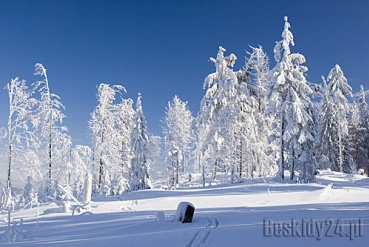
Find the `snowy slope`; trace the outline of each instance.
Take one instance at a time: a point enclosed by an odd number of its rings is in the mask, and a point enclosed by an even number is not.
[[[19,222],[23,219],[23,226],[18,226],[18,241],[10,244],[13,246],[158,246],[311,246],[367,246],[369,238],[369,178],[357,175],[350,175],[326,171],[320,175],[316,184],[303,184],[275,183],[272,179],[248,180],[240,184],[211,186],[206,188],[196,187],[183,188],[173,191],[155,189],[126,194],[120,197],[95,199],[90,210],[74,214],[57,213],[58,208],[55,204],[43,205],[38,208],[28,209],[12,212],[13,221]],[[196,208],[193,223],[183,224],[171,220],[180,201],[190,201]],[[1,233],[7,230],[7,213],[2,211],[0,220],[3,222],[0,228]],[[292,221],[295,225],[294,232],[287,227]],[[165,220],[161,218],[159,212],[164,212]],[[315,226],[308,229],[302,226]],[[322,231],[318,233],[318,225]]]

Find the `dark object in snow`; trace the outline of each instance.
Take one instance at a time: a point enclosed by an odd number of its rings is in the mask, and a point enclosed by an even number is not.
[[[174,220],[183,223],[191,223],[194,214],[195,208],[192,203],[186,202],[182,202],[178,205],[176,213],[174,217]]]

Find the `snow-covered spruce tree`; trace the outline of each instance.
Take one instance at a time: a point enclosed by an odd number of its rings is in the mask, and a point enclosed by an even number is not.
[[[25,148],[24,144],[25,145],[29,144],[32,139],[33,135],[30,129],[30,121],[29,117],[35,103],[35,100],[31,98],[32,92],[28,90],[25,80],[21,80],[20,81],[18,77],[11,80],[12,81],[5,86],[8,92],[9,100],[9,112],[7,128],[6,134],[7,138],[8,160],[7,187],[11,187],[11,174],[12,168],[15,158],[20,157],[23,153],[20,151]]]
[[[27,182],[24,188],[23,193],[23,201],[25,205],[30,207],[31,209],[33,205],[38,205],[38,200],[37,189],[35,189],[35,187],[33,183],[33,180],[31,176],[28,176],[27,178]]]
[[[195,130],[196,138],[195,142],[196,144],[194,153],[195,155],[195,172],[196,170],[202,174],[201,176],[202,180],[202,186],[205,187],[207,174],[209,171],[208,159],[209,161],[212,154],[211,150],[207,148],[206,141],[209,132],[210,126],[208,122],[204,121],[198,117],[195,120]]]
[[[198,115],[196,124],[198,132],[199,138],[197,145],[198,154],[200,155],[203,174],[203,181],[205,181],[204,176],[208,173],[212,173],[212,179],[216,179],[217,173],[222,171],[226,174],[230,171],[233,175],[235,170],[231,166],[231,157],[230,150],[233,150],[234,144],[230,139],[226,144],[225,135],[231,138],[234,137],[233,133],[227,132],[229,129],[224,125],[229,123],[222,116],[222,114],[227,114],[224,108],[235,94],[235,85],[237,82],[237,78],[234,72],[228,67],[233,67],[237,58],[233,53],[229,56],[225,57],[224,54],[225,49],[220,46],[216,59],[210,57],[210,60],[215,64],[216,72],[208,75],[205,79],[204,84],[204,89],[207,88],[206,93],[201,102],[200,111]]]
[[[363,85],[360,85],[360,94],[358,104],[359,104],[359,108],[360,122],[361,122],[363,127],[369,129],[369,111],[368,106],[366,102],[366,98],[365,91]]]
[[[94,168],[98,169],[98,173],[95,179],[97,182],[97,186],[100,191],[103,183],[104,177],[104,171],[106,168],[107,159],[109,156],[110,148],[112,147],[111,143],[114,130],[114,119],[112,111],[114,107],[113,102],[115,98],[116,91],[121,88],[116,89],[107,84],[101,83],[98,87],[98,91],[96,96],[99,104],[95,108],[91,114],[91,118],[89,121],[89,127],[92,133],[93,161],[94,159]]]
[[[348,132],[347,143],[348,141],[347,150],[347,164],[350,171],[356,171],[358,167],[358,154],[359,154],[361,150],[362,144],[364,140],[363,130],[361,126],[358,106],[356,102],[355,101],[352,105],[351,110],[351,116],[349,120]]]
[[[229,95],[231,95],[229,102],[222,108],[220,122],[223,126],[221,132],[227,146],[232,148],[228,149],[231,160],[229,160],[230,164],[231,180],[233,182],[242,179],[244,176],[249,177],[260,176],[267,170],[262,168],[264,168],[270,165],[266,156],[265,150],[266,152],[267,138],[265,134],[260,135],[261,126],[256,126],[258,125],[257,121],[262,120],[257,116],[261,117],[263,113],[259,109],[258,105],[259,101],[250,94],[250,89],[253,89],[253,85],[247,83],[239,78],[237,82],[233,85],[233,89],[229,91]],[[254,69],[249,70],[254,73]]]
[[[208,87],[206,94],[201,103],[201,108],[197,120],[197,126],[199,140],[196,152],[198,156],[198,160],[205,164],[211,164],[212,179],[216,179],[217,173],[223,172],[227,181],[229,173],[231,182],[237,181],[244,176],[248,177],[259,176],[261,171],[259,162],[263,162],[263,156],[265,159],[265,151],[257,145],[259,140],[257,124],[255,116],[258,106],[254,110],[253,100],[250,94],[250,85],[245,84],[249,79],[251,71],[254,73],[254,69],[257,65],[243,72],[234,73],[232,68],[236,60],[236,56],[232,54],[226,58],[224,55],[225,48],[220,47],[216,59],[212,58],[211,61],[215,63],[216,72],[211,74],[206,77],[204,86]],[[202,169],[204,176],[211,169]]]
[[[77,145],[71,149],[70,160],[67,164],[63,172],[64,176],[68,179],[64,182],[66,182],[66,186],[71,188],[71,193],[73,193],[73,196],[77,198],[81,198],[83,191],[85,182],[86,174],[92,174],[92,169],[91,165],[92,161],[92,151],[90,147],[81,145]]]
[[[149,159],[151,166],[155,165],[158,161],[159,163],[159,159],[161,152],[161,137],[150,134],[149,135]]]
[[[246,52],[249,56],[246,60],[245,68],[242,73],[243,77],[238,79],[247,82],[250,93],[256,101],[253,105],[260,113],[264,112],[267,104],[266,91],[269,79],[269,60],[267,54],[263,50],[261,46],[256,48],[250,46],[253,52]]]
[[[345,161],[347,161],[345,156],[346,152],[346,147],[348,132],[348,122],[349,104],[347,99],[344,95],[348,95],[352,96],[352,90],[350,86],[339,65],[335,65],[331,70],[327,78],[327,85],[330,91],[330,92],[334,106],[335,114],[337,125],[336,133],[338,145],[338,152],[336,156],[336,159],[332,165],[332,169],[336,171],[345,172],[343,171],[350,172],[350,168],[347,164],[344,166]]]
[[[359,113],[360,130],[363,141],[357,145],[359,145],[357,152],[357,159],[356,161],[359,167],[357,168],[364,168],[365,173],[369,176],[369,110],[366,101],[365,96],[366,98],[365,93],[363,85],[361,85],[360,88],[360,94],[358,103]]]
[[[337,152],[338,148],[337,131],[337,127],[338,123],[336,121],[336,114],[337,114],[332,98],[330,94],[330,90],[326,83],[326,80],[322,76],[323,82],[322,93],[322,97],[318,107],[319,116],[318,123],[318,136],[317,141],[316,150],[318,165],[318,169],[323,169],[332,168],[336,161]]]
[[[101,193],[107,195],[111,195],[111,180],[121,183],[124,178],[125,180],[125,187],[127,187],[127,178],[122,175],[127,173],[128,168],[129,150],[128,152],[127,140],[122,139],[128,136],[125,133],[130,130],[131,126],[123,126],[126,124],[130,124],[129,117],[133,110],[128,108],[131,104],[129,99],[127,100],[123,99],[121,104],[115,104],[116,95],[126,91],[124,87],[120,85],[110,85],[102,83],[98,88],[97,98],[99,103],[98,105],[91,114],[91,119],[88,123],[92,133],[93,161],[94,159],[94,168],[98,168],[97,181],[97,186]],[[103,181],[107,179],[110,181]]]
[[[182,102],[178,96],[174,96],[172,102],[168,102],[168,105],[166,109],[166,116],[163,125],[164,142],[168,176],[168,186],[175,189],[179,184],[179,173],[186,171],[189,158],[190,145],[193,140],[193,122],[194,120],[190,111],[187,106],[187,102]]]
[[[305,62],[305,57],[299,53],[290,53],[290,45],[294,46],[293,34],[289,31],[290,25],[286,16],[285,19],[284,31],[282,33],[282,40],[276,43],[274,50],[274,56],[277,63],[275,67],[271,70],[271,80],[267,90],[267,95],[269,99],[269,105],[267,111],[267,115],[276,114],[277,124],[276,132],[279,137],[279,177],[284,180],[284,171],[287,167],[290,171],[290,180],[294,179],[295,172],[299,172],[299,179],[308,182],[315,181],[315,169],[314,146],[315,136],[314,125],[315,123],[312,104],[309,97],[313,92],[303,73],[307,72],[307,67],[300,65]]]
[[[116,121],[116,125],[117,131],[115,139],[115,144],[118,148],[118,159],[119,165],[117,168],[118,170],[112,174],[112,191],[113,195],[119,195],[123,193],[129,186],[129,181],[131,161],[132,157],[131,148],[131,136],[133,124],[134,111],[132,107],[133,103],[132,99],[122,99],[120,103],[117,106],[116,115],[115,113]]]
[[[252,47],[252,52],[246,53],[250,56],[246,60],[245,68],[242,72],[242,78],[238,77],[239,83],[246,82],[251,97],[252,113],[252,118],[255,122],[250,124],[254,129],[255,136],[257,136],[257,141],[253,144],[252,153],[253,160],[256,164],[256,175],[261,176],[274,175],[276,171],[275,155],[274,154],[277,149],[277,145],[275,145],[275,141],[270,143],[268,138],[271,133],[272,129],[271,123],[275,121],[272,114],[267,118],[264,113],[267,105],[268,105],[268,100],[266,96],[266,91],[269,80],[269,61],[267,56],[260,45],[258,48]]]
[[[56,153],[59,149],[61,144],[64,148],[64,144],[69,147],[69,143],[59,144],[59,147],[54,146],[56,140],[61,140],[57,137],[64,135],[63,133],[67,131],[66,127],[62,125],[62,121],[65,117],[63,111],[64,107],[58,95],[51,93],[47,73],[45,67],[40,63],[35,64],[35,71],[34,75],[43,77],[42,79],[33,83],[34,87],[34,91],[39,93],[40,98],[33,116],[32,122],[37,132],[38,146],[38,154],[43,165],[47,165],[47,169],[46,196],[52,196],[52,186],[54,182],[52,179],[53,169],[57,167],[57,162],[61,159],[60,155],[59,158]]]
[[[149,139],[147,129],[147,123],[142,108],[141,98],[141,94],[139,93],[137,98],[135,116],[134,116],[132,133],[131,142],[131,152],[133,156],[131,163],[130,178],[130,188],[134,191],[152,188],[149,173],[150,169],[149,150]]]
[[[232,178],[232,182],[243,178],[243,176],[249,177],[260,176],[260,162],[267,161],[260,157],[266,153],[259,148],[261,143],[258,135],[258,130],[251,98],[245,82],[240,82],[235,85],[235,94],[233,98],[225,108],[226,111],[222,114],[227,127],[228,137],[227,139],[231,141],[227,145],[234,144],[233,151],[231,150],[231,155],[233,155],[230,165],[235,164],[235,168],[231,167]],[[235,169],[236,174],[234,174],[232,169]],[[227,112],[227,116],[223,114]]]

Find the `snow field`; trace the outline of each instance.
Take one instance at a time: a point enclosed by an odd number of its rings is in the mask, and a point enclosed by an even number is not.
[[[56,205],[52,203],[35,208],[12,212],[12,221],[19,221],[23,218],[22,237],[18,242],[10,243],[14,246],[174,246],[272,246],[366,246],[369,239],[369,178],[358,175],[350,175],[334,172],[322,172],[318,178],[318,183],[306,184],[277,183],[272,180],[246,180],[242,183],[219,186],[182,188],[175,190],[153,189],[124,194],[120,197],[94,198],[89,211],[70,213],[59,213]],[[309,223],[311,219],[324,226],[324,233],[319,241],[316,231],[308,236],[292,236],[290,231],[279,237],[277,232],[271,236],[265,236],[265,220],[278,224],[288,223],[295,220],[301,223],[304,219]],[[196,208],[193,223],[183,224],[172,221],[178,204],[183,201],[191,202]],[[362,221],[362,236],[352,235],[350,240],[350,226],[360,221]],[[327,236],[330,219],[335,224],[338,219],[342,225],[341,231],[332,231],[332,236]],[[7,213],[2,211],[0,233],[7,229]]]

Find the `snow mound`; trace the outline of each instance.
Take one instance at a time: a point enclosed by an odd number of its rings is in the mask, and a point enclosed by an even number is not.
[[[333,188],[333,183],[328,184],[324,189],[323,188],[320,194],[320,196],[324,196],[323,197],[328,195],[332,193],[330,192]]]
[[[158,211],[160,212],[157,212],[155,216],[157,222],[158,221],[160,222],[165,221],[165,215],[163,211]]]

